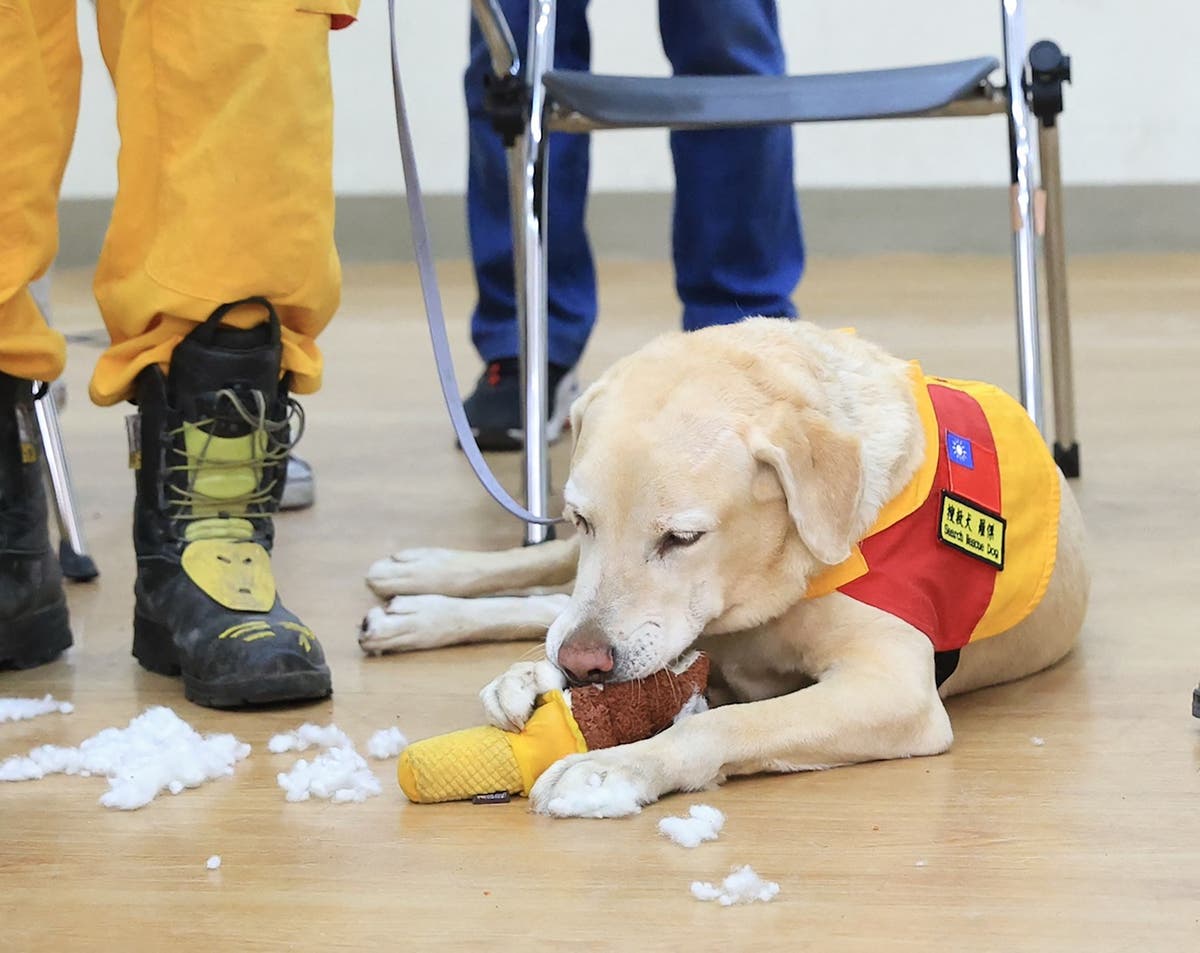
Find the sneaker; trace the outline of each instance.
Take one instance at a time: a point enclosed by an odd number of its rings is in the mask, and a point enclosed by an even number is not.
[[[518,358],[509,358],[491,362],[481,376],[474,391],[464,402],[464,411],[481,449],[487,451],[517,451],[525,445],[521,410],[522,382]],[[549,364],[549,408],[547,426],[547,440],[552,444],[560,438],[566,425],[570,405],[579,394],[580,388],[575,369]]]
[[[315,502],[315,476],[311,464],[293,454],[288,456],[284,488],[279,507],[283,512],[310,508]]]

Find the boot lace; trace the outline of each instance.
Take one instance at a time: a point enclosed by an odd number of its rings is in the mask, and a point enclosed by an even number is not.
[[[266,401],[261,391],[252,391],[254,409],[250,409],[239,395],[227,387],[216,392],[218,411],[211,416],[168,431],[172,453],[182,458],[182,462],[164,467],[166,473],[186,473],[185,485],[168,482],[172,505],[176,507],[174,518],[182,520],[207,520],[234,517],[248,520],[269,519],[273,513],[278,479],[264,480],[261,475],[269,469],[277,474],[291,451],[304,435],[305,416],[302,406],[292,398],[287,399],[287,412],[281,421],[268,419]],[[255,489],[231,496],[213,497],[196,488],[199,472],[232,471],[251,468],[257,475]],[[217,425],[239,422],[250,426],[250,458],[233,460],[210,459],[209,452]],[[188,426],[200,429],[206,436],[198,452],[193,454],[179,445]]]

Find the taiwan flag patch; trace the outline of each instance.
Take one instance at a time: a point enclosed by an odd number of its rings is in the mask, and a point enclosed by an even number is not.
[[[946,435],[946,447],[948,460],[952,463],[970,470],[974,470],[973,447],[971,440],[947,430]]]

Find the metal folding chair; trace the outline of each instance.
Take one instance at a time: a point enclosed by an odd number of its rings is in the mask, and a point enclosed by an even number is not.
[[[546,432],[548,339],[547,296],[547,155],[550,132],[590,133],[597,130],[648,127],[695,129],[911,117],[956,117],[1005,114],[1008,120],[1020,399],[1039,428],[1045,433],[1037,274],[1039,237],[1043,235],[1052,368],[1056,460],[1068,477],[1079,473],[1070,349],[1058,142],[1056,118],[1062,107],[1062,83],[1070,80],[1070,63],[1055,44],[1043,40],[1026,53],[1024,0],[1001,0],[1004,63],[990,57],[894,69],[779,77],[754,76],[622,77],[553,69],[556,0],[531,0],[527,61],[524,65],[496,0],[472,0],[473,13],[488,43],[493,68],[486,99],[490,115],[507,144],[518,310],[521,329],[525,446],[524,489],[529,512],[546,516],[549,478]],[[525,543],[541,543],[552,534],[548,526],[526,524]],[[1002,68],[1002,86],[989,78]]]

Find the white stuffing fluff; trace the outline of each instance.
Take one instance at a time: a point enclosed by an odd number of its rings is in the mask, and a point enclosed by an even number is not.
[[[286,800],[293,802],[314,798],[330,800],[335,803],[360,802],[382,793],[381,785],[347,735],[334,724],[323,727],[307,722],[294,731],[274,735],[267,746],[272,753],[306,750],[312,746],[324,749],[310,761],[300,758],[289,771],[277,774],[277,782],[286,793]],[[394,737],[387,732],[378,732],[371,738],[371,752],[399,743],[401,749],[407,742],[396,728]]]
[[[145,806],[165,789],[175,794],[217,778],[232,775],[235,764],[249,755],[251,747],[230,734],[201,736],[169,708],[153,707],[134,718],[125,729],[107,728],[75,747],[43,746],[33,749],[26,757],[16,756],[0,762],[0,781],[38,780],[50,774],[89,775],[100,774],[108,778],[110,789],[99,800],[104,807],[131,810]]]
[[[545,808],[545,813],[559,817],[584,817],[597,818],[620,817],[641,812],[639,788],[622,778],[610,776],[606,779],[597,772],[587,776],[586,787],[574,786],[565,793],[550,799]]]
[[[71,714],[74,710],[74,706],[69,702],[59,702],[47,693],[42,699],[28,698],[0,698],[0,723],[32,719],[39,716],[54,713]]]
[[[780,892],[778,883],[762,880],[748,864],[739,868],[735,868],[719,887],[707,882],[692,882],[691,893],[696,899],[704,901],[717,901],[723,906],[756,902],[754,901],[769,902]]]
[[[673,719],[673,724],[677,724],[689,717],[707,711],[709,707],[705,695],[700,692],[696,692],[691,697],[681,708]]]
[[[1044,746],[1045,742],[1044,738],[1036,736],[1032,736],[1030,740],[1034,746]]]
[[[285,790],[287,801],[304,801],[313,797],[330,800],[335,803],[360,802],[382,793],[381,785],[364,760],[351,746],[329,748],[315,757],[311,763],[303,759],[298,760],[290,772],[277,774],[278,785]]]
[[[310,723],[305,723],[293,731],[274,735],[268,742],[268,750],[272,753],[284,753],[292,751],[304,751],[311,747],[329,748],[338,747],[353,747],[351,740],[340,728],[333,724],[323,727]]]
[[[688,817],[665,817],[660,820],[658,826],[659,832],[681,846],[688,848],[696,848],[700,843],[716,840],[725,822],[725,817],[721,811],[710,806],[702,804],[691,806]]]
[[[221,861],[222,863],[220,855],[214,855],[209,857],[206,863],[206,868],[209,870],[215,870],[221,867]]]
[[[373,759],[382,760],[397,757],[409,742],[397,727],[377,730],[369,739],[367,747],[368,753]]]

